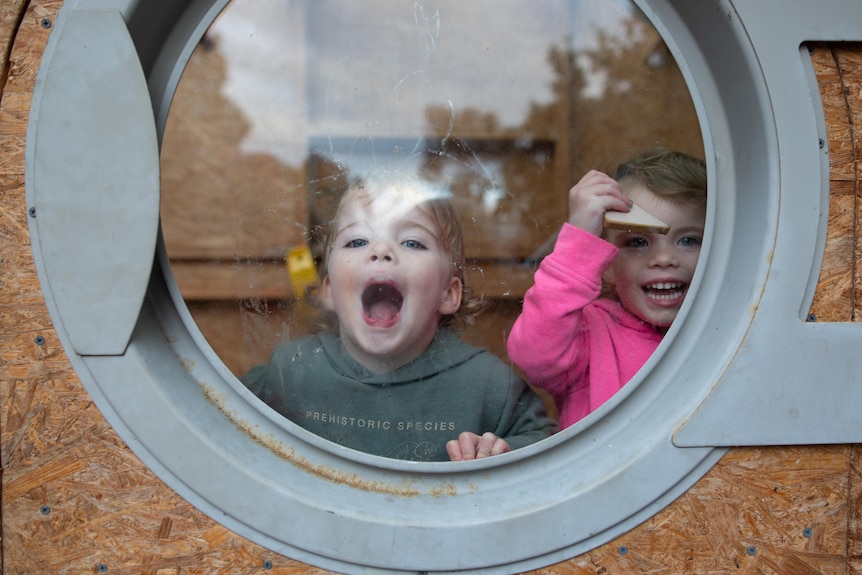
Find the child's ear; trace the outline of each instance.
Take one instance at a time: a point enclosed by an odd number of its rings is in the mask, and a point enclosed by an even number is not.
[[[453,276],[450,280],[447,289],[443,292],[439,309],[440,315],[450,315],[455,313],[460,308],[463,289],[462,279]]]
[[[322,281],[319,292],[319,302],[327,311],[335,311],[334,306],[334,302],[332,296],[331,284],[328,275]]]

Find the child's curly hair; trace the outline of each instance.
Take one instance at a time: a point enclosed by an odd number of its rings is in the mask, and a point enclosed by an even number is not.
[[[449,257],[453,276],[461,280],[462,290],[460,307],[455,313],[442,316],[439,325],[449,327],[460,333],[471,324],[484,306],[483,298],[475,296],[465,280],[466,260],[462,227],[449,190],[412,174],[388,171],[380,171],[356,180],[344,191],[333,216],[327,225],[319,273],[320,278],[326,278],[328,271],[328,259],[337,230],[336,225],[346,203],[363,196],[370,202],[376,193],[386,190],[395,190],[399,193],[416,195],[417,199],[416,205],[436,228],[439,239]],[[328,313],[319,327],[329,330],[337,329],[337,316]]]
[[[676,203],[702,205],[706,202],[707,186],[706,166],[704,161],[679,151],[662,148],[654,148],[645,151],[617,167],[613,178],[619,182],[630,178],[640,182],[657,196]]]

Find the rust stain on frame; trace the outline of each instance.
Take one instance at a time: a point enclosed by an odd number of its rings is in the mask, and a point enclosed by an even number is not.
[[[422,496],[422,492],[415,485],[416,480],[406,479],[399,484],[389,483],[364,479],[355,473],[348,473],[330,466],[314,463],[303,457],[297,455],[292,447],[286,445],[269,434],[263,434],[257,428],[238,416],[233,412],[225,408],[224,396],[215,392],[213,388],[205,384],[199,383],[207,399],[221,411],[237,428],[259,444],[270,450],[279,457],[305,472],[329,481],[365,491],[404,497]],[[448,483],[429,489],[428,494],[434,497],[449,496],[456,496],[458,493],[456,485]]]

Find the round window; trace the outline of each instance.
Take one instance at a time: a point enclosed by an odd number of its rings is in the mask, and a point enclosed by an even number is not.
[[[551,433],[548,422],[525,425],[523,416],[503,422],[491,403],[481,404],[475,361],[462,362],[464,349],[439,337],[381,343],[381,324],[396,321],[412,334],[427,333],[411,314],[418,289],[435,285],[404,257],[391,267],[339,268],[332,297],[353,296],[338,286],[372,283],[365,291],[365,323],[344,320],[355,313],[346,300],[334,302],[335,314],[322,300],[333,253],[333,218],[340,199],[359,182],[419,186],[448,197],[454,222],[439,210],[423,227],[450,229],[440,243],[460,246],[450,255],[463,291],[460,309],[436,322],[457,332],[463,342],[484,348],[503,362],[493,376],[502,382],[508,371],[507,338],[538,264],[548,255],[568,214],[568,190],[592,167],[614,175],[617,165],[648,153],[652,167],[676,170],[677,157],[652,159],[658,146],[687,154],[696,169],[704,153],[698,117],[684,78],[662,38],[641,11],[627,1],[550,3],[538,12],[521,3],[509,6],[438,4],[433,9],[385,4],[246,2],[236,0],[225,7],[195,47],[174,92],[161,145],[161,220],[166,254],[180,294],[205,339],[227,368],[267,403],[296,424],[341,445],[389,457],[431,461],[448,459],[444,442],[464,429],[497,430],[519,448]],[[361,227],[347,208],[345,241],[372,244],[392,231],[433,251],[431,243],[400,227],[395,204],[382,209],[387,226],[375,226],[363,207]],[[695,267],[657,267],[654,276],[687,288]],[[412,362],[415,347],[439,354],[428,369],[389,369]],[[549,393],[523,393],[522,398],[556,415],[560,411]],[[677,310],[683,289],[665,289],[656,308]],[[331,361],[313,365],[284,358],[323,349]],[[706,197],[706,169],[692,184],[683,173],[666,185],[697,185]],[[491,411],[494,424],[475,427],[465,412]],[[434,400],[412,382],[430,378]],[[328,321],[337,337],[315,336]],[[362,373],[385,365],[387,377]],[[353,346],[342,357],[336,348],[344,341]],[[492,12],[494,25],[478,24]],[[349,253],[355,259],[364,246],[354,246]],[[509,31],[518,29],[517,50]]]

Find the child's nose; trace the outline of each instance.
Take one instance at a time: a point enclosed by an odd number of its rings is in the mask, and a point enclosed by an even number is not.
[[[380,240],[374,243],[370,252],[370,261],[377,261],[382,260],[387,261],[392,261],[394,258],[394,252],[389,242]]]
[[[679,262],[676,251],[674,250],[672,246],[657,246],[653,252],[652,257],[652,262],[654,266],[661,267],[673,267],[678,266]]]

